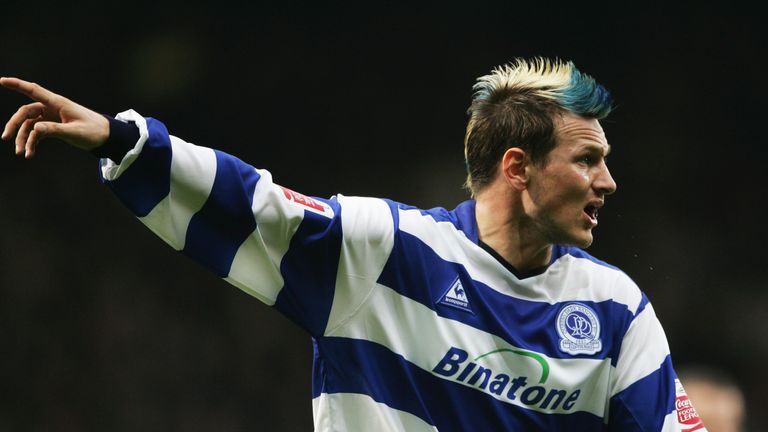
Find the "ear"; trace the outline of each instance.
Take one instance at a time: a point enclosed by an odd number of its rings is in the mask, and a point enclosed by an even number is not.
[[[512,187],[518,190],[522,190],[526,189],[528,182],[528,168],[529,160],[526,152],[519,148],[514,147],[508,149],[504,154],[501,161],[501,174]]]

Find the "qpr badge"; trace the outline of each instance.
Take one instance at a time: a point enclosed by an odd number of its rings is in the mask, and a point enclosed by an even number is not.
[[[570,354],[594,354],[598,352],[602,349],[602,343],[600,339],[600,323],[596,314],[593,309],[581,303],[568,303],[562,308],[557,317],[557,331],[560,338],[559,348],[563,351]]]

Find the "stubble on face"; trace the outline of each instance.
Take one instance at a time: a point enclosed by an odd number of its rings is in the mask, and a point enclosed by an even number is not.
[[[597,119],[588,119],[572,114],[565,114],[556,119],[557,135],[557,143],[543,162],[529,165],[529,182],[526,193],[525,208],[532,227],[543,243],[570,245],[586,248],[593,242],[592,230],[597,224],[597,210],[602,204],[606,195],[615,191],[615,185],[605,164],[605,158],[610,150],[604,132]]]

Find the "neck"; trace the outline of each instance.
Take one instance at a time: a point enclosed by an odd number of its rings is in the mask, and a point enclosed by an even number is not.
[[[502,196],[496,191],[492,190],[495,186],[490,186],[477,195],[475,215],[477,222],[479,239],[489,246],[516,269],[521,272],[525,272],[548,265],[552,255],[552,243],[545,240],[524,213],[521,201],[516,196]]]

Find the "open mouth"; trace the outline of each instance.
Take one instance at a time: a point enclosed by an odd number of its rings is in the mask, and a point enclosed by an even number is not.
[[[584,212],[593,226],[597,225],[598,209],[600,208],[597,206],[592,204],[588,204],[584,209]]]

